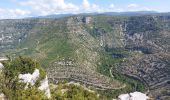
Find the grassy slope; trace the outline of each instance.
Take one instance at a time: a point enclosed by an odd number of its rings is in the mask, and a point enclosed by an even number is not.
[[[66,26],[63,25],[65,25],[64,20],[48,20],[48,19],[44,21],[47,22],[49,22],[49,24],[42,26],[38,26],[40,25],[35,26],[28,35],[27,39],[19,46],[22,50],[16,53],[17,55],[21,55],[30,56],[40,61],[40,63],[46,66],[51,63],[55,61],[56,60],[65,58],[70,57],[71,57],[74,55],[73,50],[74,52],[74,47],[69,43],[68,42],[67,31],[68,33]],[[41,20],[38,21],[41,22]],[[25,49],[22,48],[27,48]],[[19,50],[21,49],[17,49]]]

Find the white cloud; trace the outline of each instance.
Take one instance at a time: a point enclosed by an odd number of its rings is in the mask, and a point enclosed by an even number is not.
[[[19,15],[23,16],[31,13],[29,11],[25,11],[20,9],[10,9],[9,12],[13,13],[15,15]]]
[[[125,11],[150,11],[154,9],[151,9],[151,8],[140,5],[133,3],[128,5],[127,6]]]
[[[81,6],[79,7],[80,9],[81,14],[83,11],[83,13],[90,12],[88,13],[93,12],[103,12],[103,8],[96,4],[92,4],[87,0],[83,0],[82,4],[82,8]]]
[[[83,0],[81,5],[76,5],[70,2],[65,2],[65,0],[38,0],[34,1],[36,0],[26,0],[28,1],[23,1],[19,2],[19,5],[23,7],[26,7],[31,8],[31,15],[35,16],[40,15],[46,15],[53,14],[57,13],[55,14],[68,13],[76,13],[93,12],[100,11],[101,7],[97,6],[99,5],[94,4],[90,4],[88,0]]]
[[[145,11],[149,11],[153,10],[153,9],[146,7],[142,7],[141,10]]]
[[[26,10],[16,9],[6,9],[0,8],[0,19],[9,19],[7,18],[11,19],[16,18],[20,18],[28,16],[31,12]]]
[[[140,6],[137,4],[131,3],[133,4],[130,4],[126,7],[131,8],[135,8]]]
[[[110,6],[111,9],[115,7],[114,3],[113,5],[112,3]]]
[[[94,9],[99,8],[99,6],[95,4],[93,4],[92,7]]]
[[[71,12],[75,12],[79,11],[79,7],[71,3],[65,3],[65,1],[63,0],[50,0],[52,1],[46,0],[35,0],[37,1],[33,0],[29,0],[27,1],[23,1],[18,3],[22,6],[27,6],[31,8],[32,12],[33,15],[37,15],[37,14],[41,15],[45,15],[57,13],[64,13],[62,12],[66,13]]]
[[[78,5],[76,5],[71,2],[63,0],[22,0],[24,1],[13,0],[16,2],[14,2],[18,7],[20,9],[7,9],[9,8],[3,9],[1,7],[0,12],[0,18],[19,18],[33,16],[40,16],[54,14],[74,13],[78,13],[97,12],[117,12],[128,11],[132,11],[151,10],[150,8],[133,3],[130,4],[124,7],[115,6],[114,4],[111,4],[107,7],[103,7],[93,3],[91,3],[87,0],[82,0],[82,3]],[[24,8],[27,8],[27,10],[22,9]]]
[[[89,0],[83,0],[83,8],[85,9],[89,9],[91,5],[90,4],[88,1]]]

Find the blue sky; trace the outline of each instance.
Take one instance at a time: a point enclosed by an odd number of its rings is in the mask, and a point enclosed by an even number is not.
[[[170,12],[170,6],[169,8],[170,2],[170,0],[1,0],[0,3],[0,19],[9,18],[20,18],[32,16],[40,16],[52,14],[75,13],[95,12],[115,12],[134,11],[153,11],[166,12]]]

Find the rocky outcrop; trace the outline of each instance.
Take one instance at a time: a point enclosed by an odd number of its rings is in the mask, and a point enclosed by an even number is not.
[[[27,89],[29,84],[33,86],[36,82],[36,80],[37,82],[40,75],[39,71],[40,70],[36,69],[35,70],[31,75],[30,73],[26,74],[19,74],[18,78],[20,79],[20,82],[26,83],[26,85],[25,89]],[[41,80],[40,82],[40,86],[37,88],[40,89],[42,91],[44,91],[46,96],[49,98],[51,98],[51,95],[48,83],[48,79],[46,75],[45,79]]]
[[[121,100],[148,100],[149,98],[150,97],[146,96],[147,95],[140,92],[132,92],[134,93],[123,94],[119,95],[118,99]]]
[[[40,82],[40,86],[37,88],[41,90],[41,91],[45,91],[45,95],[49,98],[51,98],[51,95],[49,86],[48,81],[48,77],[46,75],[45,79],[41,80]]]
[[[170,31],[169,26],[170,25],[166,23],[169,22],[169,17],[165,16],[164,17],[160,16],[142,16],[138,17],[132,17],[126,22],[124,27],[125,29],[124,33],[125,39],[125,44],[126,44],[125,48],[132,51],[141,51],[145,54],[143,56],[135,58],[129,58],[128,61],[121,64],[120,65],[118,69],[121,73],[131,76],[137,77],[143,81],[143,83],[146,83],[150,91],[149,94],[156,98],[159,97],[159,98],[169,96],[169,90],[169,86],[168,81],[169,83],[170,76],[169,71],[170,73],[169,66],[169,59],[170,59],[168,55],[170,54],[168,47],[169,47],[169,40],[170,34],[168,34]],[[166,91],[165,89],[166,86]]]
[[[0,100],[7,100],[6,96],[2,93],[0,93]]]
[[[29,84],[31,84],[33,86],[38,78],[39,78],[39,74],[40,74],[38,69],[34,69],[36,70],[31,74],[30,73],[24,74],[19,74],[18,78],[20,79],[20,82],[27,83],[26,87],[26,89]]]

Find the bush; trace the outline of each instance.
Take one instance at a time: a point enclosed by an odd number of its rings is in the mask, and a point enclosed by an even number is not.
[[[98,98],[95,92],[91,92],[83,88],[83,87],[71,84],[70,85],[62,84],[58,84],[57,88],[53,88],[52,86],[51,91],[53,99],[58,100],[98,100]],[[61,92],[64,88],[65,92],[63,93]]]
[[[24,57],[19,57],[12,60],[8,61],[6,61],[2,62],[4,66],[4,68],[2,72],[0,77],[0,81],[1,85],[0,86],[1,90],[6,96],[9,100],[38,100],[45,99],[44,93],[42,91],[38,90],[38,85],[32,86],[29,85],[27,89],[25,89],[26,83],[23,83],[19,82],[18,75],[21,74],[31,73],[32,74],[36,68],[40,70],[40,76],[38,80],[37,81],[41,80],[41,79],[45,78],[46,74],[44,70],[41,67],[39,63],[35,61],[30,58]]]

